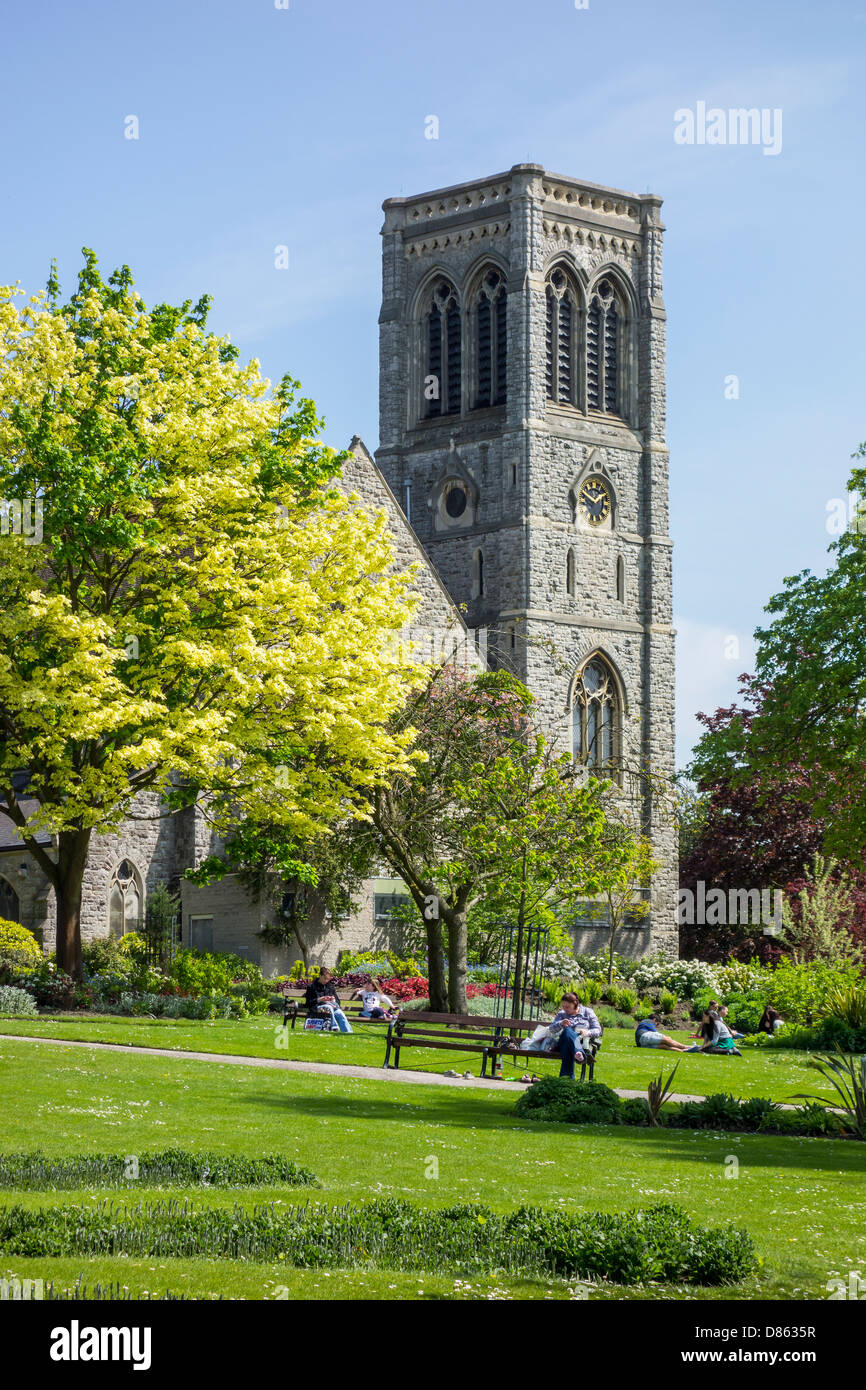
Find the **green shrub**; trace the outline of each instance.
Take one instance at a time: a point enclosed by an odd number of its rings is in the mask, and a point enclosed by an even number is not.
[[[828,996],[825,1002],[825,1017],[841,1021],[853,1030],[866,1030],[866,983],[850,984],[846,987],[837,987]]]
[[[603,996],[605,992],[605,985],[603,981],[597,978],[591,977],[587,977],[584,981],[579,991],[582,1002],[592,1005],[598,1002]]]
[[[34,963],[43,959],[42,949],[33,933],[18,923],[0,917],[0,956],[5,956],[8,950],[25,953]]]
[[[636,1097],[632,1097],[621,1102],[619,1114],[620,1123],[627,1125],[642,1126],[649,1126],[649,1117],[646,1100]]]
[[[0,954],[0,983],[8,983],[15,974],[32,971],[39,962],[35,961],[31,952],[27,950],[21,950],[11,947],[5,947]]]
[[[672,1015],[677,1006],[678,1002],[677,996],[669,990],[662,989],[660,996],[660,1007],[663,1014],[668,1015]]]
[[[319,1185],[313,1173],[280,1154],[249,1158],[237,1155],[187,1151],[174,1148],[155,1153],[132,1156],[102,1154],[57,1158],[39,1152],[0,1154],[0,1189],[49,1190],[137,1186],[142,1187],[167,1185],[229,1187],[264,1186],[304,1186]]]
[[[771,1128],[771,1123],[775,1115],[780,1112],[780,1105],[769,1098],[757,1097],[751,1097],[739,1103],[740,1122],[744,1128],[749,1129]]]
[[[635,1023],[633,1016],[623,1013],[616,1008],[606,1005],[598,1005],[595,1011],[600,1022],[604,1028],[619,1028],[634,1029]]]
[[[110,974],[114,976],[121,975],[128,979],[135,970],[135,963],[127,953],[121,953],[118,940],[108,935],[82,945],[82,959],[86,976]]]
[[[32,1209],[19,1204],[0,1209],[0,1250],[7,1256],[32,1258],[115,1255],[179,1258],[240,1259],[271,1263],[280,1261],[297,1268],[428,1270],[594,1278],[629,1284],[656,1279],[705,1285],[733,1283],[754,1272],[758,1262],[749,1232],[731,1225],[715,1230],[694,1225],[683,1211],[670,1205],[629,1212],[559,1212],[529,1206],[505,1215],[479,1204],[430,1209],[392,1198],[347,1205],[312,1204],[279,1210],[272,1205],[230,1209],[161,1202],[125,1206],[107,1202]]]
[[[617,1122],[621,1101],[616,1092],[602,1083],[574,1081],[568,1078],[546,1077],[528,1089],[520,1097],[515,1108],[516,1114],[539,1121],[555,1120],[573,1124],[612,1124]]]
[[[213,991],[226,994],[234,982],[261,984],[263,980],[261,967],[235,954],[199,951],[192,948],[184,948],[177,951],[169,969],[168,974],[183,992],[198,995]]]
[[[645,997],[636,1002],[633,1012],[635,1017],[639,1019],[650,1017],[653,1013],[659,1011],[653,1000]]]
[[[810,1027],[788,1024],[771,1035],[760,1033],[750,1040],[750,1045],[765,1049],[792,1049],[804,1051],[832,1051],[837,1048],[845,1052],[856,1053],[866,1052],[866,1029],[854,1029],[839,1018],[828,1017]]]
[[[636,991],[628,986],[621,986],[619,987],[614,987],[616,996],[611,1001],[620,1012],[630,1015],[633,1015],[638,1003],[638,997]]]
[[[752,990],[744,992],[730,992],[724,995],[722,1001],[728,1008],[727,1025],[746,1034],[755,1034],[766,1006],[766,996],[759,991]]]
[[[36,1003],[32,995],[22,988],[9,985],[0,985],[0,1014],[33,1016],[37,1013]]]
[[[862,967],[851,962],[828,963],[820,960],[800,965],[788,958],[783,958],[775,969],[768,974],[766,988],[767,1002],[778,1011],[787,1022],[809,1026],[821,1019],[827,1013],[827,1001],[842,991],[862,983]]]

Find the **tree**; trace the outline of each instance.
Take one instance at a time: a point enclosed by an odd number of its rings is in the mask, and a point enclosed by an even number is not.
[[[812,866],[806,871],[803,886],[782,903],[782,942],[797,963],[816,960],[835,962],[861,952],[855,949],[851,931],[851,923],[857,910],[856,895],[850,877],[832,860],[826,860],[816,853]]]
[[[640,923],[650,914],[651,906],[646,896],[653,875],[661,865],[653,858],[651,842],[644,836],[635,837],[625,825],[612,821],[607,824],[603,838],[610,852],[618,855],[620,861],[617,873],[611,876],[601,894],[601,901],[590,908],[590,914],[605,924],[608,930],[608,984],[613,983],[616,943],[620,932],[626,925]]]
[[[144,792],[157,793],[169,811],[203,796],[215,827],[224,829],[238,814],[287,825],[301,841],[407,761],[411,736],[385,728],[416,676],[397,649],[378,638],[409,619],[408,576],[391,573],[392,549],[384,525],[330,485],[340,459],[314,440],[321,421],[287,376],[272,393],[254,361],[242,366],[234,346],[206,331],[208,300],[146,310],[126,266],[102,282],[94,254],[87,250],[76,293],[61,307],[57,281],[19,308],[14,288],[0,288],[0,497],[6,500],[0,535],[0,793],[6,810],[57,893],[57,962],[74,977],[80,974],[80,888],[91,835],[118,827]],[[56,854],[36,841],[40,829],[56,836]],[[37,799],[37,812],[28,815],[22,796]]]
[[[346,837],[336,858],[351,854],[355,872],[362,862],[385,861],[404,883],[425,927],[431,1009],[465,1012],[469,913],[483,902],[486,914],[517,924],[519,947],[532,923],[555,920],[556,912],[602,890],[628,854],[624,845],[604,845],[606,784],[577,776],[571,760],[560,758],[532,725],[533,698],[521,683],[502,670],[468,677],[450,667],[438,667],[390,724],[395,737],[413,733],[415,762],[372,789],[366,808],[347,815],[337,834]],[[298,844],[278,828],[265,866],[281,871],[297,865]],[[242,839],[226,847],[236,862],[263,862],[255,827],[248,827]],[[312,870],[319,882],[329,880],[320,862]],[[330,881],[347,881],[338,871]]]
[[[858,525],[830,545],[835,562],[823,577],[806,570],[785,580],[785,588],[766,605],[774,621],[757,631],[757,676],[764,693],[762,708],[753,725],[748,768],[741,769],[744,781],[757,765],[765,772],[795,761],[803,767],[806,777],[802,798],[824,824],[825,851],[845,860],[861,862],[866,844],[866,544],[866,528],[861,507]],[[866,469],[857,466],[851,474],[849,491],[866,493]],[[861,444],[854,458],[866,459],[866,444]]]

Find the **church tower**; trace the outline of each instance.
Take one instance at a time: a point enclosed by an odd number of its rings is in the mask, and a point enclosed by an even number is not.
[[[487,628],[489,664],[507,666],[531,688],[548,731],[589,768],[613,767],[661,866],[653,880],[650,917],[619,947],[637,955],[660,948],[676,956],[676,839],[669,808],[652,783],[674,772],[674,646],[665,410],[665,313],[663,304],[661,200],[588,184],[524,163],[503,174],[384,203],[382,308],[380,318],[380,468],[454,601],[463,606],[469,628]],[[598,930],[583,931],[578,946],[593,950],[600,942]]]

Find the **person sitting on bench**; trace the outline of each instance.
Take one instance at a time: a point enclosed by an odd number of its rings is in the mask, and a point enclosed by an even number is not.
[[[341,1007],[332,980],[332,972],[324,966],[316,979],[312,980],[306,991],[305,1000],[308,1013],[313,1016],[322,1010],[330,1016],[333,1025],[342,1033],[352,1033],[353,1029]]]
[[[374,1018],[391,1020],[398,1017],[392,1001],[387,995],[380,992],[375,982],[371,980],[357,988],[352,995],[353,999],[360,998],[362,1006],[359,1017],[366,1018]]]
[[[701,1050],[697,1045],[690,1047],[678,1042],[660,1031],[661,1014],[656,1013],[640,1021],[635,1030],[635,1042],[638,1047],[648,1047],[689,1052]]]
[[[602,1028],[596,1015],[592,1009],[581,1004],[577,995],[569,992],[562,995],[559,1010],[549,1026],[547,1050],[560,1052],[561,1060],[560,1076],[574,1079],[575,1060],[584,1065],[586,1045],[591,1039],[601,1039]]]

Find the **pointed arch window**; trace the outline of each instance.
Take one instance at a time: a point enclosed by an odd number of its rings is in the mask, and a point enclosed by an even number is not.
[[[575,560],[573,548],[569,548],[566,559],[566,591],[568,595],[574,596],[576,591],[575,578]]]
[[[505,404],[507,388],[507,295],[503,273],[493,269],[484,274],[476,305],[476,379],[475,408],[481,408]]]
[[[582,670],[575,683],[572,708],[573,752],[574,760],[596,770],[613,769],[618,755],[619,703],[615,681],[611,671],[601,658],[595,656]]]
[[[624,602],[625,598],[625,568],[623,556],[617,557],[616,576],[616,597],[619,602]]]
[[[112,937],[119,938],[129,932],[138,930],[142,915],[143,896],[141,878],[137,870],[128,859],[124,859],[118,866],[112,876],[109,889],[109,930]]]
[[[548,281],[546,292],[547,312],[546,341],[546,391],[548,399],[563,404],[577,404],[577,366],[576,335],[578,320],[577,302],[573,288],[565,272],[555,268]]]
[[[20,923],[20,904],[18,895],[11,883],[4,878],[0,876],[0,919]]]
[[[485,593],[484,562],[483,551],[480,549],[475,552],[475,574],[474,597],[483,598]]]
[[[599,282],[590,299],[587,314],[587,404],[589,409],[614,414],[621,414],[622,333],[624,318],[623,309],[612,280],[605,278]]]
[[[462,327],[460,307],[455,288],[443,278],[433,288],[425,323],[426,358],[425,367],[424,396],[428,418],[459,413],[461,407],[462,353]]]

